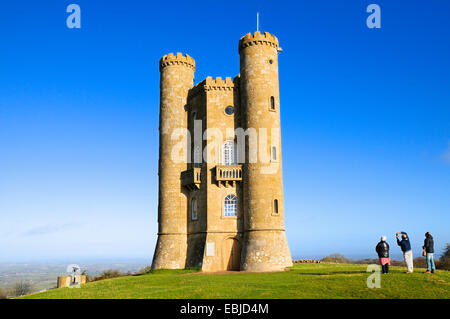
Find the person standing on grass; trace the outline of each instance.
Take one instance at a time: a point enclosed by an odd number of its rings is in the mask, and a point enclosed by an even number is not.
[[[425,255],[426,253],[427,269],[425,273],[434,273],[436,269],[435,263],[434,260],[434,241],[432,235],[428,231],[425,235],[424,245],[423,247]]]
[[[390,259],[389,256],[389,246],[387,242],[386,241],[386,236],[382,236],[380,241],[377,245],[376,247],[376,251],[378,255],[380,264],[382,267],[382,273],[384,274],[388,274],[389,272]]]
[[[397,232],[396,235],[397,243],[401,248],[407,268],[407,272],[408,274],[413,273],[413,255],[412,253],[410,241],[408,236],[406,232]],[[402,234],[402,239],[400,242],[399,238],[399,234]]]

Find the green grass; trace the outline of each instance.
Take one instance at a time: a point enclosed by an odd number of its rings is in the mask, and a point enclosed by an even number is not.
[[[270,299],[285,298],[426,298],[450,298],[450,271],[438,271],[434,274],[424,274],[424,269],[415,269],[415,274],[404,274],[405,268],[397,267],[391,267],[391,273],[387,275],[381,275],[381,288],[368,289],[366,284],[366,280],[370,274],[366,272],[366,265],[333,264],[297,264],[288,271],[276,273],[243,273],[209,274],[198,272],[194,270],[163,270],[139,276],[128,276],[89,283],[79,288],[67,288],[50,290],[46,292],[27,296],[25,298],[41,299],[90,298],[98,299],[111,298],[183,298],[187,299],[206,298],[266,298]]]

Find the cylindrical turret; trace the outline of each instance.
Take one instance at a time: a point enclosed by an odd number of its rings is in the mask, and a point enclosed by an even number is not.
[[[187,215],[186,210],[187,200],[182,188],[180,178],[181,172],[187,169],[187,158],[181,161],[172,157],[172,153],[176,145],[180,143],[180,139],[171,140],[172,135],[176,129],[187,129],[187,115],[186,108],[188,92],[194,85],[195,61],[190,56],[177,53],[177,55],[169,54],[160,59],[160,121],[159,126],[160,138],[159,161],[159,195],[158,216],[159,228],[158,239],[152,265],[152,269],[177,269],[185,267],[187,236]]]
[[[258,156],[257,161],[252,160],[249,155],[253,151],[247,142],[246,151],[247,157],[244,166],[244,194],[245,242],[241,262],[241,269],[245,271],[277,271],[293,265],[285,234],[284,223],[281,148],[279,91],[278,68],[278,39],[267,32],[263,34],[255,31],[255,35],[247,34],[239,42],[240,64],[240,88],[244,117],[244,123],[245,129],[255,129],[258,136]]]

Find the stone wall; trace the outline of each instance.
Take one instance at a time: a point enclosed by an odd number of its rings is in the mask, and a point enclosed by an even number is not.
[[[63,288],[68,287],[79,284],[79,285],[87,283],[86,282],[86,276],[84,275],[76,275],[75,278],[75,283],[73,283],[73,277],[71,276],[59,276],[57,279],[57,288]]]

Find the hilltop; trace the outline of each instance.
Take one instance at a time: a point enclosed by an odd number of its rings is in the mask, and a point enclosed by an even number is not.
[[[272,273],[253,273],[229,272],[208,274],[192,270],[161,270],[138,276],[127,276],[88,283],[77,289],[55,289],[40,293],[23,297],[33,299],[88,299],[165,298],[172,299],[221,298],[265,298],[269,299],[286,298],[290,299],[305,298],[424,298],[450,298],[450,271],[439,270],[434,274],[424,274],[424,269],[416,269],[414,274],[404,274],[404,267],[392,267],[391,273],[387,275],[381,275],[381,288],[367,289],[366,280],[370,274],[366,272],[367,265],[336,264],[296,264],[287,271]]]

